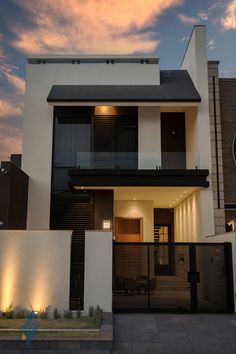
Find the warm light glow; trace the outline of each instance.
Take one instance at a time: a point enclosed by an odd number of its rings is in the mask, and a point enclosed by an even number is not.
[[[10,265],[3,271],[5,272],[3,280],[2,290],[1,292],[2,294],[1,299],[2,297],[1,304],[1,309],[4,310],[12,304],[13,300],[14,285],[13,287],[14,280],[14,271],[11,265]]]
[[[103,220],[103,229],[106,230],[110,230],[111,228],[111,221],[109,220]]]
[[[117,114],[116,107],[112,106],[96,106],[95,109],[95,115],[115,115]]]

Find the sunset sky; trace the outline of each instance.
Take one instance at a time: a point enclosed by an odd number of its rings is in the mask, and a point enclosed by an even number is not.
[[[220,60],[220,77],[236,77],[236,0],[71,0],[0,0],[0,160],[5,159],[12,153],[20,153],[22,141],[22,125],[24,93],[24,69],[27,54],[43,54],[47,53],[58,54],[111,53],[130,54],[151,53],[160,56],[160,63],[161,69],[178,69],[185,50],[188,39],[195,24],[205,24],[207,29],[208,59]]]

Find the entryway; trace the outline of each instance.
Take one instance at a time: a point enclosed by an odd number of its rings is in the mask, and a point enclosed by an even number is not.
[[[232,313],[234,309],[233,282],[232,277],[232,252],[230,243],[168,243],[164,244],[150,243],[118,243],[114,242],[113,254],[114,258],[113,263],[113,310],[116,312],[156,312],[179,313],[213,312]],[[172,273],[163,275],[162,269],[158,270],[159,257],[163,257],[161,252],[158,253],[158,249],[163,246],[167,247],[168,253],[172,255],[173,264]]]

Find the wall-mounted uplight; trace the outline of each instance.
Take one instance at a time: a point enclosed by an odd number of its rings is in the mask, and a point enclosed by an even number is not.
[[[111,220],[103,220],[102,226],[103,228],[103,230],[110,230],[111,228]]]
[[[0,226],[3,226],[4,223],[0,220]]]

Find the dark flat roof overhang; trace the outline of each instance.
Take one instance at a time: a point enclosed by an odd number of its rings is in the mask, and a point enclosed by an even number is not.
[[[205,169],[197,170],[199,169],[189,170],[128,170],[110,169],[112,170],[104,169],[70,169],[69,174],[70,180],[69,184],[70,188],[86,186],[88,187],[97,186],[95,187],[104,186],[143,186],[163,186],[174,187],[179,186],[202,187],[206,188],[209,187],[209,183],[207,179],[209,171]]]
[[[166,70],[164,71],[160,71],[160,85],[53,85],[47,99],[49,103],[86,102],[200,102],[201,98],[196,89],[187,71],[183,70],[178,70],[170,71]]]

